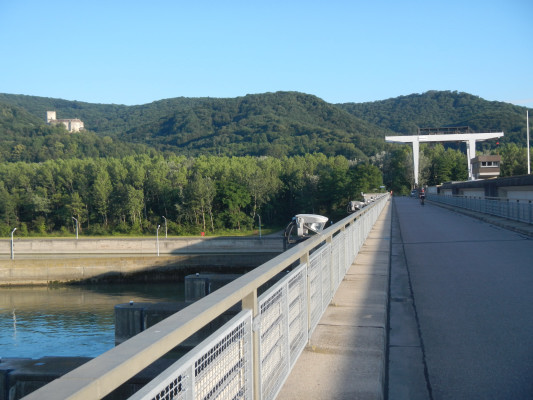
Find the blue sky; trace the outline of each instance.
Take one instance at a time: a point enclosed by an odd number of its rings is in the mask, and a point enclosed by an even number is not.
[[[167,0],[137,1],[110,0],[72,1],[0,0],[0,92],[41,96],[98,103],[141,104],[172,97],[234,97],[281,90],[298,91],[315,95],[331,103],[366,102],[433,90],[455,90],[473,94],[488,100],[502,101],[533,108],[533,0],[460,0],[433,1],[343,0],[195,1]]]

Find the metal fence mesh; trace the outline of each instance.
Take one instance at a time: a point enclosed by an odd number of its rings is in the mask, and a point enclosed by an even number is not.
[[[309,293],[309,334],[311,334],[314,330],[319,321],[322,314],[322,299],[323,295],[322,282],[323,284],[322,275],[323,258],[322,253],[327,249],[323,248],[316,252],[310,257],[308,269]]]
[[[260,326],[260,349],[261,391],[261,400],[274,399],[289,370],[289,360],[286,356],[289,352],[288,328],[286,308],[287,296],[285,285],[277,285],[274,290],[270,290],[262,296],[259,302]]]
[[[251,399],[253,395],[252,368],[252,343],[251,338],[252,326],[251,311],[247,310],[240,313],[224,326],[195,348],[191,354],[185,356],[159,375],[146,387],[137,392],[130,400],[144,399],[163,400],[215,399],[226,400]]]
[[[438,195],[428,195],[429,200],[449,205],[496,216],[529,224],[533,224],[533,203],[530,201],[514,201],[505,199],[493,198],[475,198],[458,196]]]
[[[322,297],[321,314],[327,307],[331,299],[331,293],[332,289],[331,280],[331,244],[327,244],[324,249],[322,253],[322,259],[321,270],[322,282],[321,286],[322,290]]]
[[[291,369],[307,343],[308,337],[308,320],[307,297],[307,278],[306,280],[307,269],[305,263],[298,270],[294,271],[288,283],[288,305],[289,311],[288,315],[289,321],[290,365]]]

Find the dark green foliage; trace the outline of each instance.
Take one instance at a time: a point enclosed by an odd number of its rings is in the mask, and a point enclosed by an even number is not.
[[[79,231],[84,234],[154,234],[158,225],[163,226],[165,215],[170,235],[249,229],[258,221],[257,215],[261,216],[263,226],[283,226],[297,213],[321,213],[336,219],[345,215],[346,204],[365,188],[373,188],[380,184],[380,174],[376,167],[369,165],[355,165],[342,156],[332,157],[317,154],[300,157],[276,159],[270,158],[202,156],[192,160],[181,156],[153,157],[145,155],[124,158],[55,160],[39,163],[0,163],[0,235],[7,236],[13,227],[18,227],[17,235],[75,232],[74,217],[79,223]]]
[[[505,131],[502,143],[514,142],[521,146],[525,145],[525,109],[507,103],[488,101],[466,93],[445,91],[430,91],[425,93],[366,103],[329,104],[315,96],[296,92],[282,92],[258,94],[226,99],[204,98],[173,98],[135,106],[96,104],[31,96],[0,94],[0,138],[4,144],[0,151],[0,161],[43,161],[47,159],[93,157],[119,157],[157,150],[192,156],[203,154],[238,156],[247,155],[280,157],[320,152],[329,156],[342,155],[349,159],[363,160],[391,147],[384,143],[384,136],[398,134],[416,134],[418,127],[468,126],[475,131]],[[46,110],[56,110],[59,118],[81,118],[87,129],[83,134],[66,135],[62,127],[52,128],[44,124]],[[495,143],[489,142],[481,144],[483,150],[494,149]]]
[[[0,138],[2,145],[0,149],[0,162],[6,161],[15,162],[19,161],[34,162],[41,162],[51,159],[61,159],[103,157],[118,157],[150,151],[147,146],[139,144],[131,144],[106,136],[101,136],[89,130],[77,133],[68,133],[63,125],[49,126],[45,124],[45,118],[40,119],[35,117],[20,107],[0,103]]]
[[[145,105],[131,106],[93,104],[29,96],[0,94],[0,102],[25,109],[29,117],[33,116],[33,125],[49,131],[50,127],[43,126],[47,110],[56,110],[59,118],[78,118],[84,121],[87,131],[81,135],[62,135],[60,152],[53,147],[60,138],[53,137],[50,143],[40,143],[48,149],[43,155],[32,151],[23,160],[28,161],[39,161],[49,158],[81,157],[74,151],[84,145],[85,156],[123,156],[144,150],[138,146],[149,146],[160,151],[167,151],[188,156],[206,154],[238,156],[247,155],[269,155],[277,157],[318,152],[331,156],[342,155],[350,159],[366,160],[369,156],[384,149],[383,137],[391,132],[357,118],[345,111],[314,96],[295,92],[277,92],[226,99],[197,98],[193,99],[179,98],[164,100]],[[102,154],[106,146],[98,142],[98,138],[107,138],[108,144],[117,147],[112,154]],[[91,145],[97,148],[90,154],[88,149]],[[29,143],[19,142],[27,147]]]

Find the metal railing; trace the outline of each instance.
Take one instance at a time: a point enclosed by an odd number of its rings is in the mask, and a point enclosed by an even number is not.
[[[478,212],[492,215],[529,224],[533,224],[533,202],[530,200],[517,200],[501,198],[485,197],[477,197],[457,196],[429,194],[426,199],[433,201]]]
[[[276,397],[354,259],[387,202],[390,195],[386,194],[362,210],[351,215],[223,287],[105,353],[27,396],[26,399],[99,399],[107,395],[230,308],[241,302],[242,311],[231,320],[133,395],[130,399],[247,399],[270,400]],[[266,282],[271,287],[258,297],[258,291]]]

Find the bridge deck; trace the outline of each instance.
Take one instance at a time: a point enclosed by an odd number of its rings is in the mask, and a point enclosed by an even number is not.
[[[523,234],[533,231],[532,226],[520,226],[522,234],[500,228],[506,225],[516,230],[516,224],[494,217],[483,216],[484,221],[429,204],[422,207],[415,198],[394,198],[391,276],[389,379],[389,400],[446,399],[520,399],[533,398],[533,298],[533,241]]]

